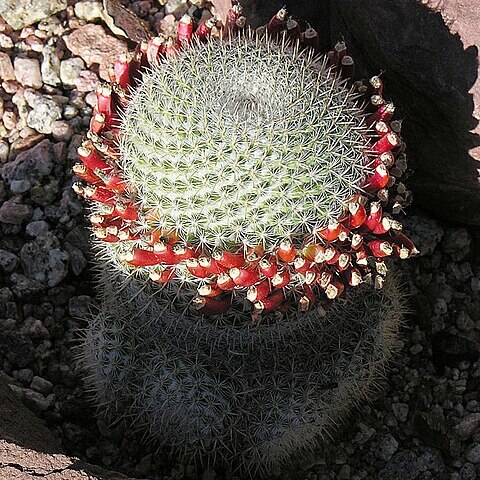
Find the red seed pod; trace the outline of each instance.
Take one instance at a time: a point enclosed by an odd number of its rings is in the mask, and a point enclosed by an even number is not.
[[[177,40],[180,45],[184,45],[190,43],[192,39],[193,29],[193,21],[189,14],[184,14],[179,21],[178,25],[177,36]]]
[[[208,19],[200,24],[196,30],[194,34],[200,40],[203,42],[207,40],[210,35],[213,28],[216,24],[218,20],[216,16],[213,17]]]
[[[281,242],[277,250],[277,254],[278,256],[283,262],[288,263],[292,262],[295,258],[296,256],[296,252],[295,248],[290,240],[286,239]]]
[[[364,207],[361,203],[357,202],[350,202],[348,205],[349,216],[347,222],[347,226],[350,228],[357,228],[361,226],[365,221],[367,217],[366,211]]]
[[[374,90],[376,94],[377,94],[381,96],[383,93],[383,83],[380,77],[378,76],[374,76],[369,79],[369,83]]]
[[[323,246],[316,243],[312,243],[308,245],[303,249],[303,254],[305,258],[315,263],[319,264],[324,262],[324,255],[325,249]]]
[[[208,284],[200,286],[197,290],[199,295],[203,297],[208,297],[210,298],[215,297],[221,294],[223,290],[219,288],[217,284],[213,283],[215,284]]]
[[[305,273],[305,284],[308,285],[312,285],[318,281],[320,276],[320,272],[319,268],[315,265],[308,269]]]
[[[217,287],[224,291],[233,290],[236,285],[235,284],[235,283],[230,276],[226,273],[222,273],[217,276]]]
[[[351,79],[354,77],[355,73],[355,63],[352,57],[348,55],[345,55],[342,59],[340,63],[341,67],[342,76],[347,79]]]
[[[396,147],[400,144],[400,140],[397,134],[392,132],[387,134],[380,139],[372,146],[372,150],[380,154],[391,150]]]
[[[96,237],[97,238],[102,241],[110,243],[115,243],[120,241],[119,237],[109,232],[106,228],[99,227],[95,227],[94,226],[93,231]]]
[[[395,159],[394,155],[390,152],[384,152],[384,153],[379,156],[381,157],[378,157],[383,164],[388,168],[391,168],[395,163]]]
[[[126,190],[127,186],[126,182],[122,178],[115,174],[111,173],[106,173],[99,169],[95,169],[94,172],[101,180],[107,189],[119,192],[123,192]]]
[[[277,308],[282,304],[285,299],[284,294],[282,290],[276,290],[259,302],[255,303],[254,308],[255,313],[259,314],[262,313],[267,313]]]
[[[289,18],[286,22],[285,27],[286,25],[286,33],[288,37],[289,38],[293,40],[298,40],[299,39],[301,34],[301,30],[300,26],[298,22],[291,18]]]
[[[305,312],[312,309],[314,305],[316,300],[316,296],[312,289],[312,288],[307,285],[303,287],[304,291],[304,294],[299,301],[298,308],[299,312]]]
[[[278,266],[276,260],[273,256],[268,257],[270,258],[262,258],[259,263],[259,270],[261,274],[268,278],[273,278],[276,274],[278,270]]]
[[[291,277],[289,272],[288,269],[284,269],[276,274],[272,279],[271,281],[273,286],[278,289],[282,288],[289,284]]]
[[[331,223],[326,228],[318,230],[315,233],[319,235],[321,237],[328,242],[332,242],[337,239],[342,229],[340,224],[338,223]]]
[[[83,180],[87,182],[92,184],[96,184],[101,182],[101,180],[98,176],[94,174],[95,173],[84,164],[78,163],[74,165],[72,169],[74,174]]]
[[[396,233],[390,240],[392,243],[392,245],[395,249],[396,254],[401,258],[407,258],[410,256],[420,253],[414,244],[405,234],[401,233]],[[409,256],[405,257],[406,253],[405,253],[404,249],[408,250],[408,255]],[[401,252],[404,256],[400,256]]]
[[[151,280],[157,283],[162,284],[170,282],[176,275],[176,270],[173,268],[165,268],[163,269],[157,270],[157,269],[152,272],[150,272],[149,277]]]
[[[333,300],[341,296],[345,288],[345,285],[340,281],[335,279],[331,281],[331,283],[325,288],[325,293],[328,299]]]
[[[383,136],[391,132],[391,130],[387,123],[386,123],[383,121],[379,121],[377,122],[376,122],[374,127],[375,131],[378,135]]]
[[[373,240],[368,242],[368,246],[373,255],[378,258],[389,257],[393,252],[393,248],[389,242],[382,240]]]
[[[174,254],[176,258],[176,263],[193,258],[197,256],[197,254],[192,248],[185,246],[181,245],[176,245],[172,246]]]
[[[106,118],[104,114],[102,113],[95,113],[92,117],[90,121],[90,129],[93,133],[98,134],[106,127]]]
[[[83,196],[88,199],[94,201],[105,204],[114,205],[116,202],[116,195],[111,191],[105,188],[98,186],[92,185],[88,185],[83,188]]]
[[[351,258],[349,254],[347,253],[341,253],[338,258],[337,263],[337,269],[340,273],[341,272],[345,270],[350,266],[351,262]]]
[[[336,249],[330,246],[325,251],[325,263],[329,265],[335,265],[337,262],[339,258],[340,254]]]
[[[106,120],[112,119],[113,113],[112,88],[110,85],[99,85],[96,90],[96,96],[97,100],[96,111],[99,113],[104,115]]]
[[[123,260],[133,266],[137,267],[154,266],[159,264],[160,262],[156,254],[152,251],[138,248],[134,248],[133,250],[123,255],[122,260]]]
[[[193,307],[198,314],[205,315],[215,315],[225,313],[231,305],[231,297],[228,296],[221,298],[195,297],[192,302]]]
[[[303,37],[303,44],[305,47],[309,47],[313,49],[314,51],[318,51],[319,49],[319,37],[318,32],[314,29],[310,27],[304,32],[302,39]]]
[[[296,274],[297,273],[305,274],[305,273],[310,267],[311,263],[312,262],[301,256],[297,256],[294,261],[294,266]]]
[[[236,29],[236,24],[242,13],[242,6],[238,5],[234,5],[228,10],[223,31],[223,36],[225,37],[233,33]]]
[[[194,276],[200,278],[205,278],[209,276],[210,274],[201,266],[196,258],[189,258],[191,259],[187,259],[186,264],[187,270]]]
[[[382,208],[380,202],[372,202],[370,206],[370,211],[364,224],[368,230],[373,231],[381,220],[382,216]]]
[[[379,190],[378,191],[376,195],[379,200],[379,201],[383,203],[387,203],[389,198],[389,194],[388,189],[384,188],[383,188]]]
[[[322,289],[326,289],[327,287],[330,283],[333,277],[333,275],[331,271],[325,268],[320,272],[320,274],[317,280],[317,281]]]
[[[254,303],[264,299],[271,291],[271,287],[269,279],[264,279],[257,284],[250,287],[247,291],[246,298],[250,301]]]
[[[231,268],[240,267],[244,266],[245,262],[245,257],[241,254],[234,254],[227,251],[220,252],[214,252],[212,255],[213,258],[224,267],[229,269]]]
[[[111,221],[111,217],[104,216],[99,214],[92,214],[87,217],[93,226],[104,227]]]
[[[360,248],[363,243],[364,238],[363,237],[363,236],[357,233],[356,233],[352,235],[351,244],[351,248],[354,250],[356,250]]]
[[[368,254],[366,249],[363,246],[356,252],[355,257],[355,262],[359,265],[363,267],[369,266],[368,265]]]
[[[124,219],[125,220],[134,221],[138,219],[138,211],[136,207],[130,202],[118,200],[115,205],[114,214]]]
[[[285,7],[281,8],[270,20],[267,25],[267,32],[272,36],[276,35],[285,28],[285,20],[287,15],[287,11]]]
[[[378,165],[375,169],[373,174],[369,180],[366,186],[367,190],[379,190],[385,188],[391,178],[387,169],[384,165]]]
[[[202,255],[198,259],[200,266],[204,268],[209,274],[215,274],[213,275],[219,274],[223,272],[226,272],[227,269],[214,259]]]
[[[115,60],[114,65],[114,81],[120,88],[124,90],[128,87],[130,79],[129,72],[129,60],[127,55],[122,54]]]
[[[153,245],[154,252],[158,258],[158,263],[163,263],[171,265],[178,263],[178,260],[174,253],[173,248],[167,244],[162,242],[158,242]]]
[[[346,55],[347,54],[347,50],[346,43],[342,41],[338,41],[334,47],[333,53],[333,61],[336,65],[340,65],[343,59]]]
[[[341,225],[341,229],[337,240],[342,243],[343,243],[347,242],[350,237],[351,233],[351,231],[342,224]]]
[[[371,125],[376,122],[381,121],[388,123],[392,117],[394,113],[395,109],[394,105],[390,103],[385,103],[383,99],[381,100],[383,101],[378,104],[378,108],[375,113],[372,114],[366,121],[367,125]]]
[[[344,270],[343,275],[349,285],[353,287],[358,286],[361,282],[362,284],[362,276],[359,270],[355,268]]]
[[[229,272],[230,276],[236,285],[242,287],[249,287],[257,283],[260,279],[259,274],[256,270],[252,269],[242,268],[232,268]]]
[[[159,60],[162,55],[162,51],[163,37],[155,37],[150,39],[147,45],[146,56],[147,54],[147,60],[150,65],[156,64]]]
[[[118,237],[119,237],[121,241],[125,241],[136,240],[140,239],[140,235],[137,233],[132,232],[130,229],[126,228],[125,229],[119,230],[118,233]]]
[[[106,172],[110,172],[114,169],[104,161],[100,156],[97,151],[87,146],[80,146],[77,150],[78,155],[80,159],[89,169],[93,171],[98,168],[99,169]]]
[[[381,220],[376,226],[373,231],[374,234],[378,235],[382,235],[388,232],[391,228],[391,222],[390,218],[384,216]]]

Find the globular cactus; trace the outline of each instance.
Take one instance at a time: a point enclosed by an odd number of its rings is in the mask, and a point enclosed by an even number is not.
[[[153,440],[178,447],[202,461],[234,466],[252,473],[265,473],[328,435],[351,407],[364,399],[380,377],[392,351],[402,313],[402,303],[395,279],[385,280],[391,257],[407,258],[417,251],[394,216],[409,202],[409,193],[399,179],[406,167],[399,121],[392,121],[394,106],[383,99],[381,79],[374,77],[368,82],[352,82],[354,63],[342,42],[325,56],[318,55],[318,35],[311,27],[302,33],[297,22],[287,18],[284,8],[259,32],[239,31],[245,24],[237,4],[230,10],[219,38],[209,38],[216,19],[210,19],[195,30],[189,16],[180,20],[177,39],[154,39],[139,46],[131,58],[124,56],[114,64],[111,85],[100,87],[88,137],[79,150],[80,162],[73,171],[89,185],[75,184],[73,189],[90,201],[100,269],[101,312],[88,323],[82,358],[94,393],[104,412],[124,417]]]
[[[239,327],[220,326],[201,320],[193,313],[179,314],[167,288],[162,289],[145,279],[137,279],[120,272],[113,274],[106,267],[100,274],[102,308],[100,313],[89,321],[82,354],[82,362],[88,374],[87,378],[103,414],[114,421],[124,418],[131,428],[157,444],[172,446],[180,455],[204,465],[221,466],[253,476],[271,474],[331,436],[351,408],[366,400],[384,374],[387,362],[396,350],[399,326],[403,315],[404,304],[395,275],[390,275],[382,291],[365,286],[350,290],[321,317],[316,312],[298,313],[285,317],[273,325],[245,323]]]

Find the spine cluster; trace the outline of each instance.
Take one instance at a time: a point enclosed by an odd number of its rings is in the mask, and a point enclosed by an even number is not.
[[[373,77],[369,82],[353,82],[354,62],[341,41],[323,58],[313,56],[318,54],[318,34],[311,27],[303,33],[295,20],[287,18],[285,9],[280,10],[253,40],[251,35],[243,34],[247,41],[234,35],[244,28],[245,20],[237,4],[230,11],[222,31],[223,40],[209,39],[217,20],[213,17],[195,28],[192,19],[185,15],[179,23],[176,39],[155,38],[138,46],[132,57],[126,55],[116,61],[111,73],[111,84],[97,89],[97,104],[86,140],[78,152],[81,163],[74,166],[74,173],[88,184],[75,183],[74,190],[93,204],[90,218],[96,238],[108,245],[107,250],[122,270],[142,274],[161,285],[173,282],[194,285],[197,293],[190,300],[189,306],[200,315],[225,314],[238,297],[248,300],[254,321],[271,312],[284,312],[292,308],[293,299],[302,313],[342,296],[345,287],[366,283],[382,288],[387,270],[385,260],[391,257],[405,259],[416,253],[415,245],[402,232],[402,224],[391,216],[401,212],[411,195],[399,180],[406,169],[404,146],[400,134],[401,122],[393,120],[394,106],[383,98],[383,85],[379,77]],[[309,132],[309,136],[299,130],[288,137],[290,156],[261,158],[257,166],[259,172],[265,163],[274,166],[265,170],[265,179],[250,188],[237,170],[227,171],[224,162],[222,174],[232,173],[231,184],[214,189],[223,182],[214,168],[203,168],[197,185],[194,178],[183,179],[177,158],[185,158],[185,148],[192,150],[210,149],[208,142],[194,129],[209,131],[210,125],[201,125],[201,117],[196,117],[181,91],[173,87],[171,98],[160,96],[159,105],[140,104],[143,118],[153,122],[159,115],[172,132],[178,124],[168,123],[168,104],[177,104],[173,111],[182,118],[183,133],[176,138],[155,135],[145,138],[137,117],[128,114],[139,113],[137,92],[144,92],[154,84],[149,81],[162,69],[170,70],[202,53],[211,56],[214,42],[223,46],[218,51],[258,48],[306,59],[306,70],[315,68],[323,79],[328,99],[321,114],[328,119],[324,138]],[[301,146],[308,140],[316,145],[327,138],[324,149],[333,144],[333,150],[327,150],[326,158],[340,158],[336,163],[327,163],[322,170],[316,167],[317,157],[301,156]],[[277,196],[263,204],[256,196],[252,205],[247,202],[257,188],[265,188],[265,196],[275,185],[280,185]],[[257,107],[255,94],[241,93],[250,113]],[[249,195],[228,200],[232,184],[236,191],[245,190]],[[249,159],[259,150],[254,137],[247,146]],[[205,162],[201,155],[187,165],[186,171]],[[352,104],[363,98],[368,104],[363,112]],[[135,130],[139,130],[130,146],[126,139]],[[283,199],[288,199],[274,215],[269,215]],[[211,148],[228,149],[226,142],[218,143]],[[196,194],[205,187],[208,190],[204,198]],[[318,188],[319,177],[328,194]],[[206,139],[225,139],[215,133]],[[164,197],[155,196],[162,185]],[[188,118],[200,119],[195,126]],[[143,160],[155,158],[155,165]]]

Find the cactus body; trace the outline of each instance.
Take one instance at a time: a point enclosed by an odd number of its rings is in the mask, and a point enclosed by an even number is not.
[[[385,365],[393,353],[403,310],[403,302],[394,276],[381,291],[365,287],[352,290],[321,318],[317,312],[285,318],[271,326],[246,323],[239,327],[219,326],[178,311],[179,298],[172,304],[171,293],[143,280],[103,272],[101,280],[103,291],[101,313],[89,323],[83,350],[83,362],[103,413],[109,412],[111,419],[125,418],[130,425],[156,442],[174,446],[182,453],[204,464],[221,465],[255,475],[271,473],[332,434],[349,410],[366,399],[384,373]]]

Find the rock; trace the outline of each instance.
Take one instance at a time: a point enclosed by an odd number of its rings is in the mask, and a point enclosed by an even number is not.
[[[34,209],[30,205],[26,205],[22,203],[20,198],[16,197],[12,197],[12,198],[4,202],[0,207],[0,222],[8,224],[12,224],[17,225],[22,223],[30,218]]]
[[[460,470],[460,472],[461,480],[477,480],[477,476],[475,466],[471,463],[465,463]]]
[[[412,239],[420,253],[418,256],[431,255],[443,237],[444,232],[440,225],[435,220],[430,217],[421,215],[408,215],[401,219],[405,233]]]
[[[62,83],[66,86],[72,87],[75,86],[75,80],[79,77],[80,73],[85,69],[85,63],[81,58],[75,57],[65,60],[63,60],[60,65],[60,76]]]
[[[457,424],[454,429],[461,441],[465,441],[469,439],[480,427],[480,413],[473,413],[468,415]]]
[[[172,14],[179,18],[185,13],[186,13],[189,7],[189,6],[186,0],[169,0],[165,5],[165,12],[168,16],[168,14]]]
[[[331,3],[331,12],[320,12],[317,17],[318,23],[330,13],[331,44],[344,37],[356,61],[359,75],[385,72],[383,77],[389,97],[395,101],[405,119],[402,132],[405,139],[414,173],[408,180],[413,191],[416,204],[440,217],[457,222],[480,225],[480,185],[478,181],[480,153],[480,78],[477,58],[478,26],[480,22],[480,10],[473,7],[472,1],[452,0],[447,2],[432,0],[392,0],[388,2],[381,0],[341,0]],[[314,18],[308,17],[314,27],[318,26]]]
[[[13,377],[23,384],[30,385],[34,375],[33,376],[33,371],[30,369],[20,369],[12,372]]]
[[[73,297],[69,300],[68,307],[69,315],[75,318],[84,318],[88,315],[91,310],[92,305],[93,301],[91,297],[86,295],[81,295],[79,296]]]
[[[157,22],[157,25],[158,33],[161,33],[166,36],[173,36],[175,32],[176,28],[176,20],[174,15],[173,14],[169,14],[164,17],[164,18]]]
[[[53,405],[54,399],[53,395],[49,395],[48,397],[45,397],[41,394],[35,391],[28,389],[24,389],[24,399],[25,405],[34,411],[38,412],[42,412],[47,410]]]
[[[38,238],[25,244],[20,251],[20,257],[23,268],[25,272],[29,277],[50,287],[58,285],[68,275],[68,266],[69,258],[67,252],[61,249],[58,239],[52,233],[48,233],[45,237]]]
[[[43,58],[41,66],[41,71],[43,83],[52,86],[58,86],[61,84],[60,73],[60,60],[56,53],[56,48],[52,45],[46,45],[43,50]]]
[[[474,464],[480,463],[480,444],[476,444],[469,449],[466,454],[465,457],[468,461]]]
[[[14,70],[16,79],[22,86],[31,87],[35,89],[39,89],[43,84],[42,76],[41,73],[40,64],[38,60],[34,58],[26,58],[16,57],[14,60]]]
[[[74,129],[67,121],[63,120],[58,120],[52,123],[52,135],[55,140],[59,141],[68,142],[72,137],[74,133]]]
[[[103,17],[103,7],[101,2],[95,1],[86,1],[82,2],[77,2],[74,7],[75,14],[77,18],[84,20],[88,22],[93,22],[97,20],[101,20]]]
[[[463,259],[470,253],[470,249],[471,239],[469,232],[464,228],[451,228],[446,231],[445,236],[442,242],[442,248],[445,253],[449,254],[454,261],[459,261]]]
[[[394,456],[378,474],[378,480],[396,480],[400,479],[405,480],[415,480],[420,475],[420,471],[418,467],[416,455],[411,450],[403,450],[394,455]]]
[[[379,438],[379,442],[375,453],[376,453],[377,458],[386,461],[390,460],[395,452],[397,451],[399,444],[397,440],[390,433]]]
[[[26,233],[31,236],[36,238],[45,236],[49,230],[49,226],[47,222],[40,220],[36,221],[33,221],[27,224],[26,229]]]
[[[5,81],[11,81],[15,80],[15,76],[14,69],[10,56],[6,53],[0,51],[0,80]]]
[[[134,13],[125,7],[117,0],[103,0],[104,12],[103,19],[114,35],[121,35],[135,42],[147,41],[153,36],[150,30],[148,22],[141,19]]]
[[[29,105],[34,109],[28,113],[27,122],[28,126],[42,134],[48,134],[52,133],[52,128],[53,122],[61,118],[62,111],[60,107],[50,95],[35,95],[34,92],[25,91],[25,95]]]
[[[50,338],[50,334],[48,330],[40,320],[33,317],[28,317],[25,321],[21,329],[22,334],[23,334],[30,338],[34,340],[41,340]]]
[[[462,311],[457,316],[456,324],[460,331],[461,330],[467,332],[473,330],[475,326],[474,322],[466,312]]]
[[[26,26],[31,25],[60,11],[64,10],[67,6],[67,0],[5,0],[0,3],[0,14],[7,23],[15,30],[19,30]]]
[[[34,376],[32,380],[30,385],[30,389],[34,390],[44,395],[48,395],[51,391],[53,387],[53,384],[49,381],[39,376]]]
[[[34,359],[34,348],[31,339],[14,331],[2,331],[2,335],[0,337],[0,356],[4,356],[15,368],[23,368],[28,366]]]
[[[71,33],[70,35],[63,37],[68,48],[73,54],[82,58],[86,63],[88,67],[95,63],[100,65],[100,77],[105,80],[109,80],[108,73],[108,68],[112,66],[116,58],[121,54],[127,52],[127,47],[126,43],[118,39],[107,34],[101,25],[91,24],[87,24]]]
[[[425,448],[423,452],[419,455],[418,460],[418,466],[421,471],[432,471],[437,473],[442,472],[445,468],[442,453],[437,449]]]
[[[6,49],[10,49],[14,47],[13,41],[9,36],[2,33],[1,35],[0,33],[0,47]]]
[[[14,273],[11,275],[12,287],[12,291],[15,295],[17,297],[21,299],[30,297],[44,290],[44,286],[39,282],[35,280],[28,278],[20,274]]]
[[[94,91],[99,83],[98,76],[93,72],[89,70],[85,70],[80,72],[79,76],[74,80],[75,87],[81,92],[89,92]]]
[[[440,332],[434,336],[432,340],[433,360],[437,366],[442,367],[446,365],[451,366],[462,361],[476,361],[480,352],[480,332],[475,331],[456,335],[446,332]]]
[[[87,261],[82,251],[78,248],[74,246],[67,242],[65,244],[65,248],[70,258],[70,268],[73,274],[76,276],[80,275],[87,266]]]
[[[0,174],[13,193],[21,193],[26,192],[37,182],[42,180],[51,174],[55,161],[55,157],[52,143],[47,138],[32,148],[19,154],[14,161],[4,164],[0,169]]]
[[[12,272],[16,267],[18,263],[18,257],[14,254],[10,252],[0,249],[0,269],[8,273]]]
[[[397,419],[400,422],[404,422],[407,420],[409,411],[409,405],[405,403],[395,403],[393,404],[392,405],[392,410],[394,415]]]

